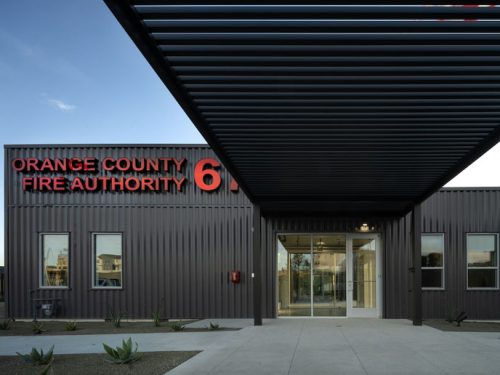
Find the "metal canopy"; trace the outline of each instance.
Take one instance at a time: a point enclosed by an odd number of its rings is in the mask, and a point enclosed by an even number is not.
[[[251,199],[265,210],[327,211],[348,214],[403,214],[443,185],[496,143],[500,137],[500,8],[495,6],[445,6],[435,2],[425,6],[403,0],[396,5],[376,5],[358,1],[289,2],[245,1],[141,1],[105,0],[108,6],[214,150]]]

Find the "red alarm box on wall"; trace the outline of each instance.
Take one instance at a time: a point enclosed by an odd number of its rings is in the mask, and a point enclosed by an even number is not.
[[[239,270],[235,270],[230,272],[230,280],[233,284],[237,284],[240,283],[240,272]]]

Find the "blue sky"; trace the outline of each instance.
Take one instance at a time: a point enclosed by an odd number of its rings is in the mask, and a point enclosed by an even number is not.
[[[0,5],[0,144],[87,143],[206,143],[102,1],[98,0],[51,0],[47,1],[1,0]],[[0,187],[0,264],[3,265],[3,182]],[[3,151],[0,155],[0,166],[3,166]],[[3,181],[3,168],[0,168],[0,181]]]
[[[204,143],[203,139],[101,0],[51,0],[47,1],[1,0],[0,5],[0,144],[88,143]],[[500,186],[500,175],[497,171],[500,164],[500,147],[497,146],[447,186]],[[0,214],[0,265],[3,265],[3,215]],[[0,186],[0,213],[3,213],[3,182]],[[0,167],[3,163],[3,151],[0,155]],[[0,169],[0,181],[3,181],[3,169]]]

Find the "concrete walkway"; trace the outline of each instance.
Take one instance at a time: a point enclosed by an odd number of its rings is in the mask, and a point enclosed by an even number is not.
[[[28,352],[32,346],[46,348],[55,343],[55,353],[73,353],[102,352],[102,342],[114,345],[129,336],[139,343],[140,351],[177,350],[204,350],[199,354],[172,371],[168,375],[197,374],[299,374],[313,375],[322,374],[468,374],[500,374],[500,333],[472,333],[442,332],[429,327],[413,327],[408,320],[353,319],[278,319],[264,321],[264,327],[253,327],[250,320],[217,320],[223,326],[246,327],[239,331],[188,333],[59,336],[0,337],[0,355],[13,354],[17,351]],[[203,321],[193,325],[205,327],[209,322]]]

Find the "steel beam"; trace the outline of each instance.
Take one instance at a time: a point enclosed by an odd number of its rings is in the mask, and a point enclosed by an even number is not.
[[[253,215],[253,224],[252,228],[253,236],[253,284],[254,286],[253,291],[254,313],[254,326],[262,326],[261,286],[262,274],[263,276],[261,261],[261,215],[260,206],[254,204]]]
[[[413,301],[412,305],[413,309],[412,315],[413,325],[418,326],[422,326],[422,285],[421,262],[421,232],[422,234],[421,225],[421,204],[414,205],[412,212],[412,242],[413,274],[413,285],[412,289]]]

